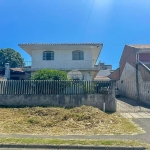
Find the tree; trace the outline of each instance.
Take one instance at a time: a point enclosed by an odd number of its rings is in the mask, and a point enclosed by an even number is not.
[[[37,72],[33,74],[31,78],[31,80],[67,80],[67,73],[64,71],[54,70],[46,69],[42,69],[37,71],[35,71]]]
[[[12,68],[21,67],[25,65],[24,60],[20,54],[21,53],[14,51],[16,50],[9,48],[5,48],[7,49],[0,49],[0,66],[3,67],[5,66],[5,63],[9,63],[10,67]]]

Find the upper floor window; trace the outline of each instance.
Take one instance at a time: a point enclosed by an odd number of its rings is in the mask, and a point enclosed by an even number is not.
[[[54,60],[54,52],[52,51],[44,51],[43,54],[43,60]]]
[[[72,60],[84,60],[84,52],[79,50],[75,50],[77,51],[73,51],[72,54]]]

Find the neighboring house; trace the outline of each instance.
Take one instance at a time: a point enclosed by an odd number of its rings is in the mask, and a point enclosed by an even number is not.
[[[105,63],[99,63],[98,65],[94,65],[100,67],[100,70],[94,79],[94,80],[98,80],[107,81],[111,79],[108,77],[113,71],[112,68],[112,65],[105,65]]]
[[[110,78],[108,77],[111,73],[113,71],[108,69],[106,70],[100,70],[97,75],[94,79],[95,80],[110,80]]]
[[[23,69],[21,68],[10,68],[10,79],[13,80],[25,80],[30,78],[30,74],[27,72],[23,71]],[[1,80],[3,79],[7,80],[4,78],[5,74],[5,68],[1,68],[0,71]]]
[[[105,65],[105,63],[100,63],[97,65],[94,66],[96,67],[100,67],[100,70],[112,70],[112,65]]]
[[[150,45],[125,45],[122,55],[120,59],[119,68],[115,70],[112,74],[109,75],[110,78],[117,80],[126,80],[135,81],[136,79],[136,64],[138,64],[139,78],[139,80],[146,81],[150,81],[150,71],[149,73],[150,67]]]
[[[119,89],[122,95],[124,95],[124,96],[138,100],[139,100],[144,103],[150,105],[150,45],[125,45],[120,61],[119,68],[114,71],[113,73],[108,76],[109,77],[112,79],[118,80],[117,81],[117,86]]]
[[[96,76],[94,79],[94,81],[110,81],[111,79],[109,77],[103,76]]]
[[[103,44],[99,43],[75,43],[71,44],[19,44],[20,47],[24,50],[32,57],[31,68],[24,68],[24,70],[32,71],[30,72],[32,73],[40,69],[46,68],[60,70],[64,70],[68,72],[72,70],[77,70],[81,72],[83,76],[82,79],[87,80],[93,80],[100,69],[100,67],[95,67],[96,62],[100,54]]]
[[[117,81],[120,79],[120,68],[118,68],[109,75],[107,76],[110,78]]]

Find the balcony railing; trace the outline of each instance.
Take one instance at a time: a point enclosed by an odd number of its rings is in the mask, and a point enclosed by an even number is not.
[[[100,66],[96,65],[97,66],[93,65],[92,67],[91,61],[77,61],[73,60],[75,61],[25,61],[25,65],[24,66],[20,66],[18,67],[23,68],[27,70],[36,70],[44,68],[56,69],[63,70],[71,70],[75,69],[80,70],[100,70]]]
[[[150,69],[150,62],[143,62],[139,61],[140,63],[144,65]]]
[[[150,70],[150,62],[149,64],[145,64]]]

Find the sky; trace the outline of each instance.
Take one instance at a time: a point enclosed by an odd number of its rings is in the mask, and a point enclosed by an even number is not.
[[[0,48],[12,48],[17,51],[20,52],[25,61],[30,61],[31,59],[29,55],[18,46],[18,44],[25,43],[89,43],[103,43],[103,47],[100,55],[98,59],[101,62],[112,65],[115,70],[119,65],[119,61],[125,44],[150,44],[150,0],[14,0],[0,0]]]

